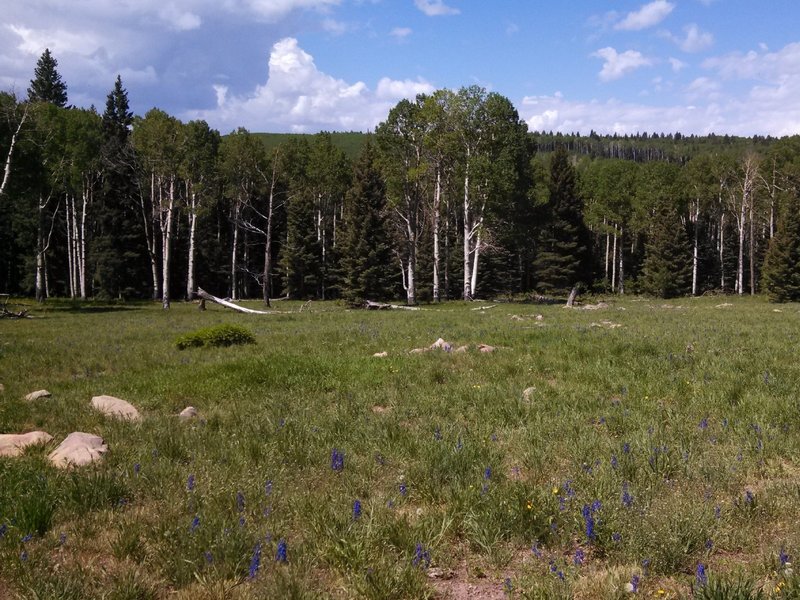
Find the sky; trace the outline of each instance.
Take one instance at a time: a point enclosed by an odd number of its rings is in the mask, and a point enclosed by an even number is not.
[[[119,73],[135,114],[142,115],[155,106],[183,120],[202,119],[225,134],[240,126],[258,132],[370,131],[376,127],[399,100],[439,89],[478,85],[509,98],[531,130],[630,134],[641,132],[785,136],[800,134],[800,4],[797,0],[654,0],[650,2],[592,0],[131,0],[0,0],[0,89],[25,97],[38,57],[49,47],[67,86],[71,105],[102,109]]]

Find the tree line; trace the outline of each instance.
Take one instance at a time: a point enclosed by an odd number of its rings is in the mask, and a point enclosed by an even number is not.
[[[102,112],[68,106],[67,88],[48,49],[39,60],[26,99],[0,92],[0,158],[4,163],[0,194],[0,292],[78,298],[153,298],[168,308],[173,298],[191,299],[199,285],[230,298],[341,298],[356,305],[366,299],[405,298],[407,302],[539,294],[558,296],[574,290],[651,294],[666,297],[713,292],[753,294],[765,291],[777,301],[800,300],[800,136],[782,138],[666,135],[605,136],[530,132],[509,99],[476,86],[439,91],[398,102],[372,134],[365,134],[357,157],[346,154],[328,133],[287,137],[268,147],[259,136],[241,128],[224,136],[203,121],[184,122],[155,107],[143,116],[133,116],[119,76]]]

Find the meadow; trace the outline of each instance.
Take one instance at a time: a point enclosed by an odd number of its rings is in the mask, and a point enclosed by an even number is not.
[[[0,433],[47,430],[55,439],[14,458],[0,458],[0,598],[208,599],[215,598],[723,598],[800,598],[800,583],[790,564],[800,548],[800,305],[770,305],[761,298],[715,297],[669,301],[611,297],[600,310],[566,309],[558,305],[452,302],[415,311],[353,311],[334,303],[276,303],[276,315],[243,315],[212,305],[203,313],[193,304],[176,304],[167,312],[150,303],[120,305],[50,301],[43,307],[30,306],[33,319],[0,321]],[[101,434],[110,450],[97,465],[60,471],[48,463],[47,454],[72,430]],[[221,324],[241,325],[254,334],[256,344],[177,350],[176,339],[199,328]],[[132,402],[145,416],[138,424],[106,418],[90,408],[91,397],[106,393]],[[408,353],[441,338],[468,351]],[[183,422],[176,415],[189,404],[199,409],[200,418]],[[43,387],[53,395],[30,403],[22,397]],[[478,352],[479,342],[496,347],[493,353]]]

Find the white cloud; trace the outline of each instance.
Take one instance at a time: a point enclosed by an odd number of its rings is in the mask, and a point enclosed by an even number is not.
[[[407,27],[396,27],[390,31],[390,35],[394,37],[399,40],[405,39],[412,34],[412,29]]]
[[[244,8],[268,22],[275,22],[281,19],[293,11],[300,9],[309,9],[324,10],[336,5],[340,5],[341,0],[228,0],[222,5],[236,7],[240,2],[244,2]]]
[[[684,37],[679,37],[667,32],[665,36],[676,44],[683,52],[690,53],[694,53],[702,51],[713,45],[714,37],[712,33],[701,30],[696,24],[692,23],[683,27]]]
[[[395,80],[385,77],[379,81],[373,93],[364,82],[349,83],[320,71],[315,65],[313,57],[302,49],[295,38],[285,38],[274,44],[270,54],[267,83],[257,86],[252,93],[233,97],[223,85],[214,86],[217,102],[215,109],[190,111],[184,117],[205,119],[214,127],[224,130],[244,126],[255,131],[317,131],[322,129],[337,130],[370,130],[385,118],[391,107],[403,97],[413,98],[419,93],[431,93],[435,87],[423,80]]]
[[[186,31],[196,29],[200,27],[202,23],[202,19],[197,15],[191,12],[182,10],[172,3],[169,3],[159,11],[159,16],[164,22],[168,23],[171,28],[177,31]]]
[[[326,18],[321,23],[322,27],[325,31],[334,35],[342,35],[348,31],[348,26],[346,23],[330,18]]]
[[[670,57],[668,60],[673,71],[673,72],[677,73],[684,69],[687,65],[686,63],[676,58]]]
[[[667,0],[654,0],[654,1],[644,5],[638,10],[627,14],[627,16],[615,25],[615,29],[620,30],[636,31],[649,28],[659,23],[671,13],[675,5]]]
[[[697,77],[686,88],[687,97],[691,100],[695,101],[704,99],[709,100],[719,100],[721,87],[720,83],[707,77]]]
[[[414,0],[416,7],[426,15],[429,16],[438,16],[455,15],[461,12],[457,9],[446,5],[443,0]]]
[[[630,72],[638,68],[651,65],[652,61],[637,51],[629,50],[619,54],[613,47],[607,47],[599,50],[592,54],[593,57],[601,58],[605,61],[598,77],[603,81],[610,81],[618,79]]]

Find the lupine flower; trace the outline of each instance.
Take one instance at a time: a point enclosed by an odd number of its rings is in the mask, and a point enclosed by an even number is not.
[[[411,562],[414,567],[421,567],[427,569],[429,566],[431,561],[429,552],[422,544],[418,542],[415,548],[415,555]]]
[[[630,444],[627,442],[626,441],[623,445],[623,453],[625,454],[629,454],[631,450]]]
[[[567,497],[571,498],[575,496],[576,495],[574,490],[571,486],[572,480],[568,480],[563,484],[563,488],[567,496]]]
[[[266,484],[265,485],[265,495],[267,496],[271,495],[273,486],[273,482],[271,480],[267,480]]]
[[[745,492],[745,503],[748,504],[752,504],[754,501],[754,496],[752,492],[753,491],[747,490]]]
[[[4,524],[0,525],[0,539],[2,539],[5,535],[8,529],[8,528],[7,524],[3,523]]]
[[[360,518],[362,510],[361,504],[360,500],[356,499],[353,504],[352,512],[352,516],[353,520],[357,520]]]
[[[67,537],[66,533],[62,532],[59,537],[59,544],[63,546],[66,543]]]
[[[638,590],[640,582],[640,578],[638,575],[634,574],[631,579],[631,580],[626,586],[626,590],[630,593],[638,593]]]
[[[557,571],[557,567],[554,560],[552,558],[549,563],[549,566],[550,572],[554,573]]]
[[[434,439],[438,441],[439,441],[442,439],[442,435],[439,427],[436,427],[434,433]]]
[[[642,562],[643,575],[646,576],[649,574],[650,559],[644,559]]]
[[[254,548],[249,568],[249,578],[254,579],[260,566],[261,552],[261,542],[257,542]]]
[[[542,552],[538,547],[538,542],[536,542],[532,545],[531,550],[535,557],[540,558],[542,558]]]
[[[585,504],[582,509],[582,515],[584,520],[585,526],[585,533],[588,540],[590,541],[594,540],[596,536],[595,531],[595,523],[590,506]]]
[[[237,511],[241,513],[244,509],[245,507],[245,499],[244,495],[242,491],[237,491],[236,498]]]
[[[612,454],[611,459],[611,465],[613,469],[617,469],[618,467],[618,460],[617,456]]]
[[[565,575],[563,571],[562,570],[558,570],[557,573],[558,578],[563,582],[564,580],[565,582]]]
[[[20,560],[23,561],[23,562],[28,560],[28,552],[23,550],[20,555]]]
[[[238,522],[240,527],[244,527],[246,523],[246,520],[244,516],[240,516]]]
[[[579,548],[575,551],[573,561],[576,566],[582,565],[585,559],[585,555],[583,550]]]
[[[407,494],[407,487],[405,483],[401,483],[399,486],[399,492],[404,498]]]
[[[721,507],[719,506],[715,506],[714,515],[716,519],[720,519],[721,515]]]
[[[200,525],[200,521],[199,516],[195,516],[192,521],[190,527],[190,533],[194,533],[199,526]]]
[[[333,471],[337,472],[341,472],[344,468],[344,454],[337,449],[333,448],[331,455],[331,467]]]
[[[187,489],[188,491],[192,491],[194,489],[195,485],[195,478],[194,474],[190,474],[187,479]]]
[[[612,535],[612,541],[616,542],[614,543],[619,543],[622,539],[622,537],[620,533],[618,532],[613,532]]]
[[[498,441],[498,437],[496,433],[493,433],[490,437],[491,441],[495,442]]]
[[[483,477],[487,480],[491,478],[492,471],[490,466],[487,466],[484,471]]]
[[[280,562],[284,563],[288,562],[287,551],[287,544],[285,540],[281,539],[278,544],[276,554],[276,562]]]
[[[31,534],[26,534],[25,536],[21,538],[21,542],[24,543],[26,543],[33,539],[33,535]]]
[[[596,500],[592,502],[591,508],[592,512],[596,512],[601,510],[602,506],[602,505],[601,501],[596,499]]]
[[[205,551],[204,554],[205,559],[207,563],[208,564],[212,564],[214,559],[213,558],[213,554],[209,551]]]
[[[628,483],[624,481],[623,486],[622,497],[622,501],[623,505],[627,508],[631,507],[633,503],[633,496],[629,492],[628,487]]]
[[[702,563],[698,563],[696,570],[696,582],[699,587],[703,587],[707,585],[708,580],[706,572],[705,567]]]
[[[784,567],[791,562],[791,557],[786,553],[784,548],[783,547],[780,549],[779,556],[779,560],[782,567]]]
[[[708,422],[708,418],[704,417],[700,422],[698,426],[701,430],[703,430],[707,429],[709,424]]]
[[[135,463],[133,467],[134,475],[139,475],[141,467],[140,463]]]
[[[713,549],[713,544],[714,546],[713,540],[709,538],[709,539],[706,540],[705,544],[705,548],[710,551],[711,550]]]

